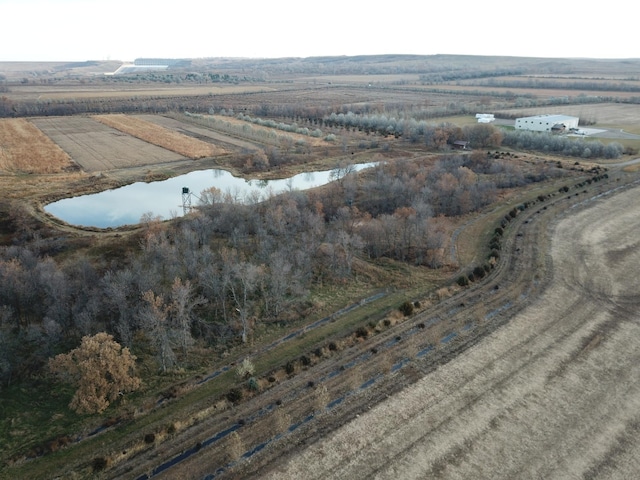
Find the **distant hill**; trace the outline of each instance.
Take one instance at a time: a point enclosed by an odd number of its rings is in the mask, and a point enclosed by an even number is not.
[[[596,75],[639,77],[640,59],[584,59],[451,55],[414,55],[391,54],[387,55],[333,56],[274,58],[233,58],[229,57],[182,59],[173,68],[196,72],[219,71],[243,75],[247,70],[257,70],[279,74],[333,75],[338,74],[385,74],[404,73],[429,74],[460,71],[493,72],[532,75],[559,75],[566,74],[589,77]],[[9,80],[46,76],[77,76],[102,74],[116,71],[124,63],[119,61],[88,61],[84,62],[0,62],[0,75]]]

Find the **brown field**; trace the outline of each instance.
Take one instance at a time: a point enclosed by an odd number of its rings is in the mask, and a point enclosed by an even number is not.
[[[58,173],[74,167],[71,157],[33,124],[25,119],[1,119],[0,124],[0,171],[15,173],[37,173],[41,174]]]
[[[87,117],[63,117],[41,118],[32,120],[41,130],[73,158],[75,162],[88,172],[98,172],[137,166],[150,165],[185,160],[185,157],[165,149],[126,134]]]
[[[199,138],[206,138],[219,145],[231,146],[250,151],[254,151],[260,149],[255,144],[243,139],[229,136],[214,131],[208,128],[180,121],[178,115],[174,118],[168,116],[154,115],[140,115],[140,117],[146,121],[156,124],[164,128],[182,133]]]
[[[106,125],[145,141],[192,159],[217,156],[226,153],[224,149],[215,146],[211,144],[162,127],[158,125],[133,116],[118,114],[106,115],[94,116],[93,118]]]

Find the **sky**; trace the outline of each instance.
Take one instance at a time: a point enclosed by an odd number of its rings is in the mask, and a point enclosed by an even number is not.
[[[125,62],[144,57],[185,58],[228,57],[268,58],[384,54],[425,54],[498,55],[535,57],[640,58],[640,43],[637,38],[637,16],[633,2],[618,0],[599,2],[552,0],[521,2],[502,0],[417,1],[341,0],[153,0],[0,0],[0,61],[60,61],[119,60]]]

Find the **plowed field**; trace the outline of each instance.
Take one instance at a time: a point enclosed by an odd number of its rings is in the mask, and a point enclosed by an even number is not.
[[[175,161],[186,160],[184,156],[136,138],[87,117],[53,117],[35,119],[31,121],[65,151],[87,172],[94,172],[148,165],[155,165]]]

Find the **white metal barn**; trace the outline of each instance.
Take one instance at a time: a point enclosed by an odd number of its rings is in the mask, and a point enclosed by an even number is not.
[[[526,130],[537,131],[556,132],[560,133],[569,130],[578,128],[579,118],[565,115],[556,115],[548,114],[546,115],[542,115],[527,117],[517,118],[515,124],[516,130]]]

